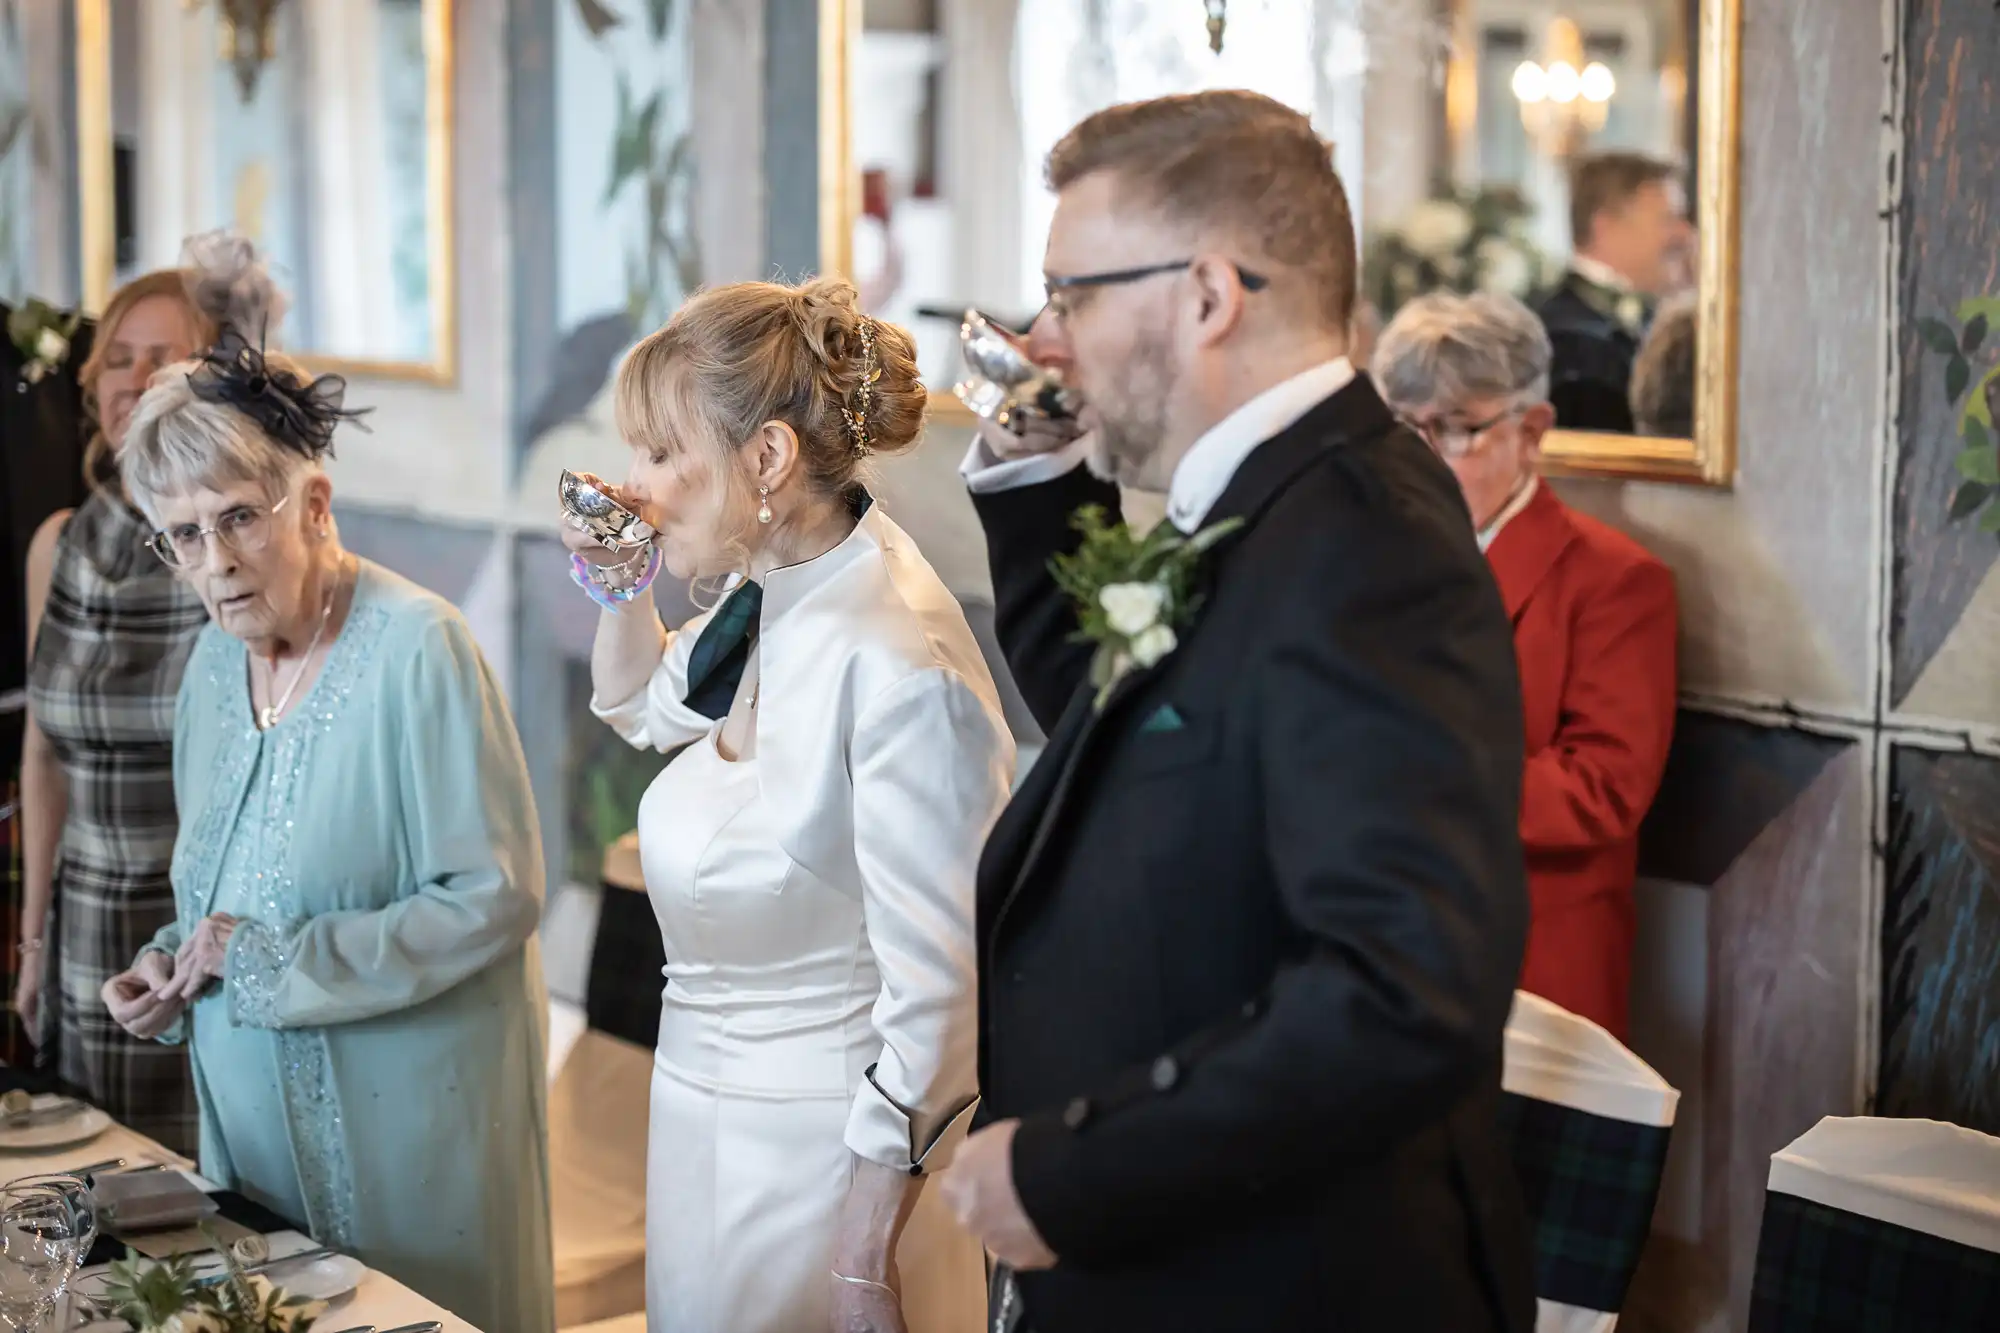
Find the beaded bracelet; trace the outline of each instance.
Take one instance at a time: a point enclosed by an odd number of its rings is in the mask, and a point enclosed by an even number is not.
[[[599,567],[583,559],[580,554],[571,553],[571,573],[573,581],[604,609],[616,611],[650,586],[659,573],[662,563],[659,547],[652,544],[645,569],[638,579],[628,588],[615,589],[605,585],[596,573]]]

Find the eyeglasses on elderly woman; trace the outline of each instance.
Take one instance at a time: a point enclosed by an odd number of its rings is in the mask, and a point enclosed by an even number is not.
[[[240,555],[254,555],[268,547],[272,530],[271,519],[287,504],[289,495],[268,506],[249,504],[236,505],[224,511],[211,526],[185,523],[155,532],[146,545],[166,564],[178,570],[201,566],[206,556],[206,539],[211,536],[224,548]]]
[[[1413,414],[1398,413],[1398,420],[1421,438],[1442,457],[1453,460],[1465,458],[1478,451],[1488,443],[1488,434],[1498,427],[1520,417],[1533,404],[1518,402],[1481,421],[1470,422],[1452,419],[1449,413],[1434,417],[1420,417]]]

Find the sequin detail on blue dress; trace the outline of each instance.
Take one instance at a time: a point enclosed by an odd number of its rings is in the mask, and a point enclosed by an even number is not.
[[[218,899],[248,907],[230,941],[225,983],[228,1019],[234,1026],[270,1029],[308,1229],[321,1241],[341,1249],[352,1244],[354,1191],[341,1107],[331,1074],[329,1043],[323,1029],[279,1029],[274,1000],[291,961],[291,942],[306,924],[295,881],[289,872],[300,780],[311,764],[318,742],[339,723],[352,689],[386,628],[387,614],[378,607],[356,607],[298,712],[267,732],[258,732],[250,717],[242,649],[216,633],[203,645],[197,665],[211,672],[215,727],[233,740],[221,747],[210,785],[214,795],[181,845],[175,877],[183,921],[191,924],[209,913]]]

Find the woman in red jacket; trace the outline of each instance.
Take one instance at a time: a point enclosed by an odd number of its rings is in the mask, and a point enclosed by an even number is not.
[[[1371,368],[1386,401],[1433,447],[1456,476],[1514,625],[1527,735],[1521,830],[1530,882],[1533,915],[1521,987],[1595,1021],[1623,1040],[1627,1027],[1638,828],[1657,791],[1675,719],[1677,613],[1672,577],[1666,566],[1628,536],[1566,506],[1537,476],[1540,438],[1556,424],[1548,399],[1549,341],[1536,315],[1510,296],[1433,293],[1405,305],[1378,338]]]

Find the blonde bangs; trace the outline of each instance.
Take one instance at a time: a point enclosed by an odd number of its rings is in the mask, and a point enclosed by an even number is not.
[[[614,425],[621,439],[635,449],[676,455],[686,449],[689,443],[676,428],[693,418],[689,389],[683,369],[678,363],[678,340],[671,325],[654,332],[634,346],[621,364],[614,390]]]

